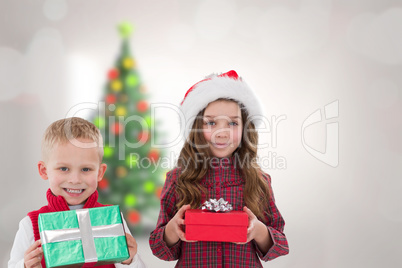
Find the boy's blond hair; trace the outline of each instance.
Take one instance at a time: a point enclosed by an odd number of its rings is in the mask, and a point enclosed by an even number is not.
[[[72,118],[67,118],[56,121],[49,126],[46,130],[43,137],[42,142],[42,149],[41,147],[43,161],[46,161],[50,152],[54,146],[61,143],[72,142],[75,146],[83,148],[89,148],[98,147],[99,152],[100,162],[102,161],[103,155],[103,141],[102,136],[99,130],[95,125],[88,121],[84,119],[76,117],[70,117]],[[78,141],[79,138],[83,139],[87,139],[93,141],[90,143],[86,143]]]

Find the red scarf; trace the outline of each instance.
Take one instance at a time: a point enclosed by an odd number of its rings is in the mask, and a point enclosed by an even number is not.
[[[48,189],[47,194],[48,205],[43,207],[38,210],[34,211],[28,213],[32,223],[35,241],[40,239],[38,224],[38,215],[42,213],[57,212],[62,211],[66,211],[70,210],[68,205],[63,196],[54,196],[50,189]],[[97,202],[98,197],[98,193],[96,190],[87,200],[83,208],[90,208],[107,206]],[[112,268],[116,267],[112,264],[108,264],[110,265],[95,266],[101,268]],[[41,263],[42,267],[46,267],[44,258],[43,257]]]

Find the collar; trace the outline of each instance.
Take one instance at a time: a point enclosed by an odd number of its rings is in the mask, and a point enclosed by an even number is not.
[[[70,210],[70,209],[66,201],[63,196],[55,196],[52,192],[50,188],[49,188],[46,195],[47,197],[49,207],[54,210],[57,211],[65,211]],[[96,203],[98,198],[98,193],[96,189],[95,192],[89,196],[84,205],[83,204],[83,208],[89,208],[94,207],[95,203]]]
[[[234,162],[235,158],[235,156],[233,155],[229,157],[217,158],[219,157],[212,157],[210,160],[210,167],[213,168],[224,168],[232,166]]]

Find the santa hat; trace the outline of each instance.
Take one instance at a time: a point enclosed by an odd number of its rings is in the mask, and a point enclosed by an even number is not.
[[[257,127],[261,122],[259,116],[263,116],[263,110],[259,100],[253,91],[234,70],[229,71],[229,72],[218,75],[214,74],[199,82],[194,85],[187,91],[181,104],[181,110],[186,121],[185,137],[188,137],[191,128],[198,113],[202,110],[207,107],[209,103],[221,98],[226,98],[235,100],[244,105],[245,108],[248,112],[248,117]]]

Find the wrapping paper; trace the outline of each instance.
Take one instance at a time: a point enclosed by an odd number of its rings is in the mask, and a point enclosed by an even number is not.
[[[200,241],[234,242],[246,242],[247,240],[248,217],[246,213],[242,211],[233,211],[221,213],[217,213],[206,211],[199,209],[190,209],[185,211],[185,232],[187,240]]]
[[[90,265],[99,265],[120,262],[129,258],[129,254],[126,241],[124,228],[122,222],[120,211],[118,206],[109,206],[96,208],[75,210],[51,213],[44,213],[39,215],[38,221],[43,250],[47,267],[79,267],[83,264]]]

